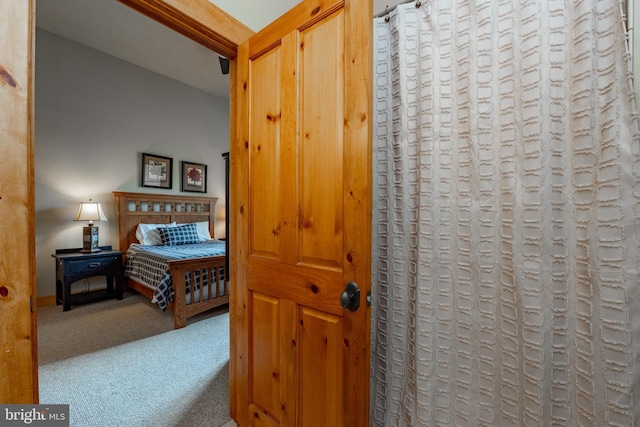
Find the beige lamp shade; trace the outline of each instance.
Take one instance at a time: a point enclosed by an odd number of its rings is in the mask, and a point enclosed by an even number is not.
[[[89,224],[91,224],[95,221],[107,221],[107,217],[104,213],[100,203],[90,201],[88,202],[81,202],[76,215],[73,221],[89,221]]]

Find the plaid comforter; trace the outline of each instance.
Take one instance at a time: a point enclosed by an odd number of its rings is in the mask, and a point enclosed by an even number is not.
[[[154,294],[152,302],[157,303],[162,310],[166,310],[167,305],[174,300],[174,291],[171,281],[171,275],[166,261],[173,260],[221,255],[225,255],[225,242],[216,240],[205,242],[194,244],[171,246],[155,246],[132,244],[127,251],[125,266],[125,275],[146,284],[154,289]],[[189,285],[186,290],[189,292]]]

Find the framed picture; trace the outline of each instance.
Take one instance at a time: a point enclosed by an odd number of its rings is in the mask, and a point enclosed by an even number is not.
[[[173,159],[168,157],[160,156],[146,153],[142,153],[142,187],[154,187],[159,188],[172,189],[172,169]]]
[[[182,162],[182,186],[181,190],[185,192],[197,192],[206,193],[207,165],[183,161]]]

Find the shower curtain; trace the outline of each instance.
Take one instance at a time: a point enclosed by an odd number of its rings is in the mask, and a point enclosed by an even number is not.
[[[639,349],[640,339],[640,146],[621,6],[618,0],[464,0],[454,1],[434,0],[417,7],[412,1],[374,20],[374,171],[371,425],[382,426],[500,426],[640,425]]]

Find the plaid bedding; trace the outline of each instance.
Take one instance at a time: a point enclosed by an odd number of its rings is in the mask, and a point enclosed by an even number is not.
[[[157,303],[162,310],[166,310],[167,305],[174,300],[174,291],[171,281],[171,276],[166,261],[191,258],[198,258],[225,254],[225,241],[212,240],[200,243],[172,246],[155,246],[136,244],[132,244],[127,251],[125,266],[125,275],[146,284],[154,289],[154,294],[152,302]],[[189,283],[187,283],[187,292],[189,292]]]

